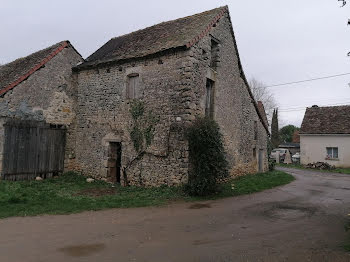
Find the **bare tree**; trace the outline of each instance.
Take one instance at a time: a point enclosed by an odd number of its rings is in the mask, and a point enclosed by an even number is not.
[[[347,4],[347,0],[339,0],[337,1],[342,3],[341,7],[343,7]],[[350,25],[350,19],[348,19],[347,25]],[[348,52],[347,55],[350,56],[350,52]]]
[[[342,6],[340,7],[344,7],[347,3],[346,0],[338,0],[338,2],[342,2]]]
[[[249,82],[250,87],[254,97],[256,101],[262,101],[263,104],[265,109],[266,113],[268,119],[271,119],[275,108],[277,108],[277,103],[272,93],[267,89],[265,84],[258,80],[254,78],[251,78]]]

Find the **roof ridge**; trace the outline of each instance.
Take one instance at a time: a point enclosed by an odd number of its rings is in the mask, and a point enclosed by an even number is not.
[[[66,41],[58,42],[59,46],[55,49],[48,55],[39,63],[33,66],[28,72],[21,76],[16,80],[9,84],[5,87],[0,90],[0,96],[4,95],[6,92],[12,89],[19,84],[25,80],[44,65],[48,62],[59,53],[66,47],[69,45],[69,40],[64,40]],[[17,59],[12,62],[19,60]],[[33,54],[36,53],[35,51]],[[12,63],[11,61],[9,64]],[[43,50],[38,51],[39,52]],[[43,49],[44,50],[47,48]],[[28,55],[29,56],[32,54]]]
[[[343,104],[345,105],[330,106],[319,106],[315,107],[311,106],[312,107],[307,107],[307,109],[318,109],[322,108],[320,109],[327,108],[333,108],[346,107],[350,107],[350,104]]]
[[[163,24],[170,23],[184,19],[186,19],[188,18],[202,15],[206,13],[212,12],[212,11],[221,9],[226,8],[227,10],[227,5],[225,6],[223,6],[215,8],[210,10],[204,11],[200,13],[192,14],[194,15],[189,15],[184,17],[180,17],[172,20],[164,21],[159,23],[153,24],[153,25],[138,29],[134,31],[128,33],[113,37],[110,40],[125,36],[136,33],[137,32],[142,31],[146,29],[149,29],[156,26]]]
[[[196,43],[206,35],[207,35],[212,28],[215,23],[221,18],[228,9],[227,6],[222,6],[224,7],[216,8],[217,9],[222,9],[219,14],[215,17],[213,19],[209,24],[199,35],[194,37],[191,41],[186,44],[187,49],[188,48],[192,46]],[[213,10],[215,10],[214,8]]]
[[[228,5],[216,8],[199,13],[190,16],[182,17],[172,20],[166,21],[159,23],[143,28],[137,30],[132,32],[117,36],[112,38],[99,48],[93,53],[86,58],[86,61],[89,62],[95,60],[94,55],[104,48],[110,43],[114,41],[119,41],[117,40],[133,36],[148,30],[153,30],[153,28],[157,28],[166,26],[170,24],[176,23],[176,22],[198,17],[212,13],[216,14],[213,20],[212,20],[207,24],[202,25],[207,27],[199,33],[196,32],[187,39],[184,40],[181,46],[189,48],[190,47],[197,42],[207,34],[213,26],[222,16],[228,9]]]

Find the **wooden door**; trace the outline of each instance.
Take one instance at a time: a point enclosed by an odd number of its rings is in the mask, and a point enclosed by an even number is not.
[[[121,167],[121,143],[115,142],[110,142],[109,146],[108,157],[108,177],[111,182],[116,183],[120,183]]]

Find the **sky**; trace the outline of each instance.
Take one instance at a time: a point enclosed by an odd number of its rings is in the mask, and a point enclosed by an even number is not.
[[[63,40],[69,40],[85,59],[111,38],[166,21],[194,14],[221,6],[228,5],[243,68],[248,79],[253,77],[268,86],[277,84],[346,73],[350,73],[350,57],[346,56],[350,49],[350,27],[346,24],[350,16],[350,3],[341,9],[341,3],[336,0],[295,0],[291,1],[263,0],[175,0],[120,1],[100,0],[64,0],[58,1],[36,0],[0,0],[0,64],[7,63]],[[268,88],[275,98],[279,107],[279,126],[290,124],[300,127],[306,107],[314,105],[324,106],[331,105],[350,104],[350,74],[345,76],[297,84],[272,87]]]

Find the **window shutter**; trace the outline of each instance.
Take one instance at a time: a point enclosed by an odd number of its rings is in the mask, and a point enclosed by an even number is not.
[[[127,92],[127,98],[129,99],[133,99],[138,98],[140,94],[139,85],[139,76],[137,75],[132,75],[128,77]]]
[[[140,94],[139,81],[139,76],[135,76],[134,78],[133,76],[134,82],[134,87],[133,91],[134,95],[134,98],[139,98]]]

